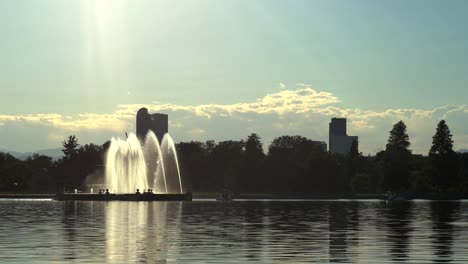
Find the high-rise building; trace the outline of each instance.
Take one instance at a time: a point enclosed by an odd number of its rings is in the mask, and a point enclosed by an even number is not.
[[[329,124],[329,152],[335,154],[335,153],[340,154],[347,154],[350,152],[351,146],[354,141],[359,141],[357,136],[347,136],[346,125],[347,121],[346,118],[333,118]]]
[[[168,114],[162,114],[158,113],[154,114],[149,114],[147,108],[142,108],[138,110],[136,120],[136,133],[138,138],[142,141],[145,139],[146,135],[150,130],[154,132],[159,142],[161,143],[164,135],[168,132]]]

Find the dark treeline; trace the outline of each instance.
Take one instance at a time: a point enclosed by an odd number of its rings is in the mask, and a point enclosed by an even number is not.
[[[300,136],[282,136],[274,139],[265,153],[260,137],[256,134],[251,134],[247,139],[239,141],[208,142],[182,142],[177,145],[182,174],[194,192],[212,192],[227,188],[239,193],[275,193],[279,192],[296,193],[334,192],[339,193],[351,192],[360,193],[373,193],[389,191],[428,192],[468,192],[468,154],[456,153],[453,149],[452,136],[444,120],[439,123],[427,156],[413,155],[410,149],[410,142],[404,122],[400,121],[393,126],[385,149],[372,156],[363,156],[358,149],[358,142],[354,142],[348,155],[331,154],[323,150],[318,143]]]
[[[74,136],[70,136],[67,140],[63,141],[63,158],[55,161],[51,158],[43,155],[34,154],[23,161],[15,158],[9,154],[0,153],[0,192],[22,192],[45,193],[52,193],[64,191],[71,191],[76,188],[84,188],[90,177],[95,181],[103,183],[105,153],[111,142],[107,142],[103,145],[89,144],[78,146],[78,139]]]
[[[218,192],[223,188],[228,188],[237,193],[307,193],[328,192],[345,193],[349,192],[362,193],[374,193],[388,191],[431,192],[468,192],[468,153],[463,154],[454,152],[452,136],[446,123],[442,120],[438,125],[427,156],[412,154],[405,124],[401,121],[395,124],[390,133],[385,149],[372,156],[363,156],[359,151],[358,141],[353,143],[350,153],[346,155],[329,154],[316,142],[301,136],[283,136],[275,138],[265,151],[260,137],[256,134],[249,135],[245,140],[233,141],[182,142],[176,145],[185,189],[195,192]],[[19,160],[8,154],[0,153],[0,192],[55,192],[77,188],[85,190],[88,183],[103,183],[105,154],[109,146],[109,141],[102,145],[88,144],[79,147],[76,136],[71,136],[63,142],[64,157],[55,161],[46,156],[34,155],[23,161]]]

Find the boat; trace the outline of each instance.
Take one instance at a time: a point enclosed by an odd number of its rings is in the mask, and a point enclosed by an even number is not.
[[[102,193],[98,194],[86,193],[58,193],[54,198],[55,200],[62,201],[192,201],[192,193],[178,194],[162,194],[146,193],[124,194]]]
[[[391,204],[400,204],[409,202],[409,200],[407,196],[405,194],[401,193],[396,193],[388,192],[387,196],[386,203],[390,205]]]

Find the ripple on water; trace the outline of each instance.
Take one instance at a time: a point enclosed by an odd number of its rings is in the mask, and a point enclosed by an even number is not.
[[[68,262],[91,263],[117,263],[140,262],[165,263],[241,263],[245,262],[268,263],[351,262],[358,263],[444,262],[463,263],[468,262],[467,202],[444,203],[416,202],[407,207],[389,208],[381,203],[361,201],[279,201],[260,201],[221,203],[209,201],[179,202],[73,202],[0,200],[0,263],[52,263]]]

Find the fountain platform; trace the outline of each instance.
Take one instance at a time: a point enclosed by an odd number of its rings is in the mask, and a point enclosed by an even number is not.
[[[72,193],[64,193],[58,194],[54,197],[55,200],[64,201],[192,201],[192,193],[178,194],[156,194],[152,193],[134,194],[97,194],[85,193],[87,194],[80,193],[76,194]]]

